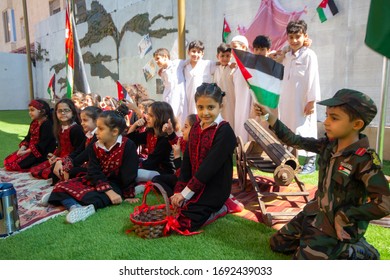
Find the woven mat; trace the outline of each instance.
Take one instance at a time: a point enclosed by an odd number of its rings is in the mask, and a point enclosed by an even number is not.
[[[52,218],[64,212],[64,207],[56,207],[52,206],[44,207],[39,206],[38,203],[44,194],[51,192],[53,186],[50,186],[51,180],[40,180],[33,177],[28,173],[10,172],[0,169],[0,182],[12,183],[17,193],[19,218],[20,219],[21,231],[26,229],[34,225],[41,223],[50,218]]]

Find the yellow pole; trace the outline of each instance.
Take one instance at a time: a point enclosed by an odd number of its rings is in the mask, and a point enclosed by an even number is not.
[[[184,0],[178,0],[178,53],[179,59],[185,59],[186,55],[185,46],[185,7],[186,1]]]
[[[24,19],[25,27],[26,45],[27,63],[29,80],[30,98],[30,100],[33,100],[34,98],[33,79],[32,74],[31,58],[30,41],[29,33],[28,16],[27,9],[26,0],[23,0],[23,5]]]

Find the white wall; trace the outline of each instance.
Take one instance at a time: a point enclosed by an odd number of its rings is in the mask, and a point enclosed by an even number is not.
[[[29,102],[29,83],[27,69],[27,60],[26,55],[20,54],[4,53],[0,52],[0,96],[1,100],[0,105],[0,110],[15,110],[26,109]]]

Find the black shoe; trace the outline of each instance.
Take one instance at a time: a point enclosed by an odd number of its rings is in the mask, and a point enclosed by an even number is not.
[[[348,259],[353,260],[378,260],[380,259],[380,255],[378,251],[370,244],[366,241],[364,237],[359,240],[359,241],[355,243],[350,245],[349,251],[349,255]]]

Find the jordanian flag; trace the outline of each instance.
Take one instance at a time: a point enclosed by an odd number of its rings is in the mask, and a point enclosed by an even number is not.
[[[227,42],[227,38],[231,32],[231,30],[225,18],[224,19],[223,29],[222,36],[222,40],[225,44]]]
[[[323,0],[319,5],[317,8],[317,12],[322,23],[329,19],[338,13],[338,10],[333,0]]]
[[[389,58],[390,58],[390,1],[386,0],[372,0],[371,2],[368,19],[366,31],[365,43],[371,48],[375,51]]]
[[[53,74],[53,75],[49,82],[48,86],[47,91],[50,97],[50,99],[53,103],[55,95],[55,74]]]
[[[125,100],[123,99],[130,101],[132,104],[133,102],[133,100],[132,99],[126,90],[119,81],[116,81],[117,87],[117,92],[118,100]]]
[[[65,36],[65,43],[66,65],[66,84],[67,90],[66,97],[71,98],[73,91],[73,86],[74,80],[73,82],[74,68],[74,42],[72,26],[71,19],[70,6],[68,3],[66,11]]]
[[[70,0],[66,12],[66,29],[65,40],[66,62],[66,73],[67,75],[66,80],[67,92],[66,96],[70,99],[74,91],[79,91],[85,93],[89,93],[91,92],[87,78],[84,65],[82,54],[77,34],[76,26],[73,14],[70,9],[70,5],[71,1]]]
[[[259,103],[274,109],[278,106],[280,88],[283,78],[284,66],[276,62],[272,59],[266,57],[235,49],[232,52],[235,58],[237,64],[243,76],[252,90],[257,101]]]

